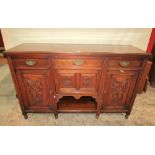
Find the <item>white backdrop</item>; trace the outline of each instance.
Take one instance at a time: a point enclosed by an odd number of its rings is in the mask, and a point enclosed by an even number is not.
[[[85,43],[112,44],[129,44],[137,47],[143,49],[141,50],[146,50],[150,36],[151,32],[151,28],[141,28],[137,29],[133,28],[120,28],[122,29],[116,28],[105,28],[101,29],[101,28],[97,29],[95,28],[83,29],[77,28],[79,29],[73,28],[75,29],[66,29],[50,28],[52,29],[46,28],[38,28],[34,29],[28,28],[20,28],[22,29],[16,28],[12,28],[8,29],[2,28],[2,33],[4,41],[5,47],[7,49],[8,49],[22,43],[74,43]]]

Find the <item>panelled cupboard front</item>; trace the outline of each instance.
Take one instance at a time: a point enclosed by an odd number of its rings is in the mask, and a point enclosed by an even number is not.
[[[144,84],[151,65],[149,61],[150,55],[133,53],[125,53],[121,54],[115,53],[93,52],[87,53],[90,51],[84,52],[53,52],[52,47],[46,51],[46,44],[42,44],[46,52],[37,50],[39,48],[37,44],[24,44],[5,52],[10,68],[15,85],[17,94],[24,118],[28,118],[27,113],[48,112],[54,113],[56,118],[58,117],[58,113],[65,112],[89,112],[96,113],[97,119],[102,112],[126,113],[126,118],[128,117],[131,111],[137,92],[139,92],[139,85]],[[122,48],[127,51],[131,48],[136,50],[136,48],[127,46]],[[121,50],[122,46],[117,45],[117,49]]]

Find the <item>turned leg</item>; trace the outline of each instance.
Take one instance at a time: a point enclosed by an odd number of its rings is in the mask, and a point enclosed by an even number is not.
[[[96,115],[96,119],[99,119],[99,115]]]
[[[58,119],[58,113],[54,113],[55,119]]]
[[[126,113],[125,118],[125,119],[129,119],[128,118],[130,114],[131,113]]]
[[[97,113],[96,114],[96,119],[99,119],[99,115],[101,114]]]
[[[101,110],[101,104],[99,102],[98,105],[96,115],[96,119],[99,119],[99,117]]]
[[[26,112],[24,112],[22,113],[25,119],[28,119],[28,116]]]

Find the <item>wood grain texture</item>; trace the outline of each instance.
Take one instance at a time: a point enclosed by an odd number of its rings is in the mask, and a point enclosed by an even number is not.
[[[91,53],[95,52],[94,54],[99,52],[104,53],[121,53],[119,54],[128,53],[137,53],[142,54],[146,52],[142,50],[132,46],[128,45],[112,45],[94,44],[57,44],[39,43],[24,43],[8,50],[6,51],[9,52],[17,53],[30,52],[38,52],[42,53],[46,52],[55,53],[79,53],[84,52]]]
[[[151,55],[149,54],[139,54],[138,49],[130,46],[126,46],[114,45],[116,46],[104,45],[100,46],[96,45],[69,45],[29,44],[24,44],[9,50],[4,53],[8,59],[10,67],[20,101],[21,106],[24,117],[27,118],[27,112],[53,112],[56,118],[58,118],[58,113],[63,112],[92,112],[96,113],[96,117],[98,118],[101,112],[121,112],[126,113],[126,118],[129,116],[137,93],[140,89],[140,85],[144,84],[150,68],[147,64],[150,64],[149,60]],[[81,47],[88,52],[80,53],[66,53],[66,50],[81,49]],[[117,54],[115,49],[126,51],[126,54]],[[92,50],[103,50],[102,52],[98,53],[89,52]],[[112,52],[114,49],[114,53],[103,53],[107,50]],[[62,53],[56,53],[60,48]],[[128,53],[130,50],[136,53]]]

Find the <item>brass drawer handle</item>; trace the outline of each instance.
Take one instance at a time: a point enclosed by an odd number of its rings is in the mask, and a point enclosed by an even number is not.
[[[37,62],[33,60],[27,60],[25,61],[26,65],[30,66],[34,66]]]
[[[80,59],[77,60],[76,61],[75,59],[74,64],[78,66],[82,65],[85,61]]]
[[[123,67],[128,67],[130,64],[130,62],[128,61],[120,61],[119,64]]]

